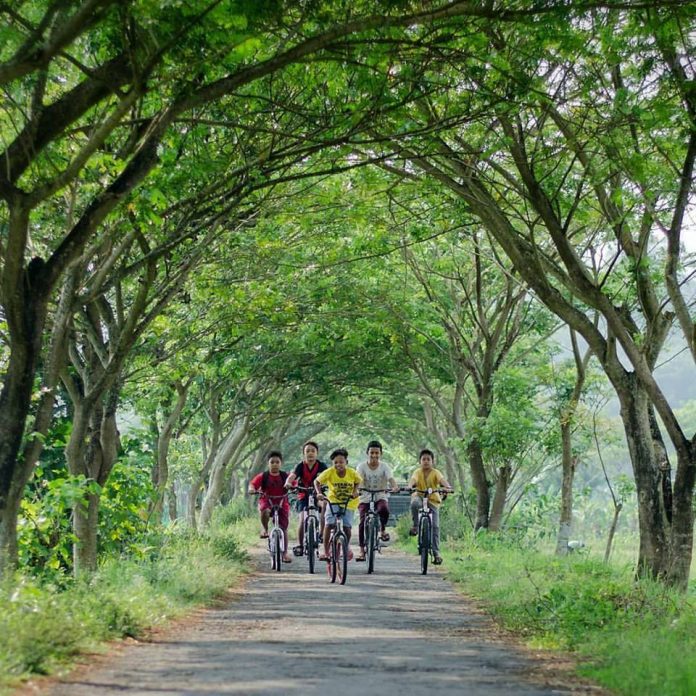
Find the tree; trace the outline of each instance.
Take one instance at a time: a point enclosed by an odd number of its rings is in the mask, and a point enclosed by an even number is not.
[[[690,19],[689,10],[674,7],[642,13],[595,12],[586,18],[552,25],[563,41],[548,51],[548,28],[530,24],[524,30],[488,28],[490,71],[482,71],[478,58],[463,54],[457,69],[469,82],[460,83],[461,109],[487,115],[461,123],[445,136],[393,143],[399,155],[464,201],[510,258],[518,272],[545,305],[585,339],[602,366],[618,396],[638,492],[641,541],[638,571],[685,588],[688,577],[693,539],[693,494],[696,469],[695,439],[685,433],[653,374],[656,360],[678,311],[684,328],[689,300],[682,295],[687,269],[678,277],[684,214],[692,192],[696,136],[693,126],[694,79],[688,78],[678,57],[694,55],[681,26]],[[673,501],[663,495],[671,488],[669,464],[656,417],[656,411],[678,455]],[[409,116],[425,123],[444,122],[441,103],[431,100]],[[590,312],[600,313],[599,326],[590,319]]]

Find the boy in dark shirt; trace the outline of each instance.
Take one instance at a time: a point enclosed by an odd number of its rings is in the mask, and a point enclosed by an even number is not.
[[[318,459],[319,447],[314,441],[307,441],[303,446],[303,459],[288,476],[286,483],[286,488],[297,485],[306,488],[313,488],[315,478],[328,467]],[[300,514],[298,530],[298,545],[293,548],[293,553],[297,556],[303,556],[304,530],[304,520],[308,503],[308,497],[306,492],[298,492],[296,509]],[[324,515],[323,516],[324,503],[316,502],[320,509],[321,533],[323,533]]]

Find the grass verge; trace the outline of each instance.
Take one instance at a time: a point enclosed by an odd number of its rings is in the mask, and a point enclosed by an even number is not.
[[[230,524],[216,524],[206,533],[197,536],[182,528],[152,537],[149,555],[141,558],[113,558],[104,560],[96,574],[89,579],[66,582],[64,586],[39,581],[25,576],[18,576],[0,587],[0,692],[5,692],[30,676],[50,674],[77,654],[97,648],[104,641],[141,635],[146,630],[185,613],[194,607],[208,603],[234,585],[247,570],[246,540],[250,539],[253,522],[241,518]]]
[[[614,566],[577,554],[562,558],[519,547],[496,535],[480,534],[463,540],[447,541],[444,546],[445,567],[449,578],[459,585],[465,593],[480,600],[497,621],[532,646],[571,651],[579,657],[579,674],[620,693],[635,696],[683,696],[696,694],[696,584],[692,581],[689,593],[682,595],[651,581],[635,581],[631,566]],[[416,543],[401,532],[400,537],[409,548]]]

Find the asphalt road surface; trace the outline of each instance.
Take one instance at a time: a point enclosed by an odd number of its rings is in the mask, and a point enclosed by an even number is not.
[[[546,679],[533,654],[496,637],[489,619],[457,593],[439,568],[422,577],[417,559],[391,547],[377,558],[375,575],[367,575],[365,563],[350,562],[346,586],[331,585],[321,562],[316,575],[308,575],[306,559],[295,559],[279,573],[271,572],[267,553],[260,548],[256,556],[260,567],[237,596],[223,606],[207,609],[172,629],[154,635],[150,641],[124,646],[92,668],[82,668],[40,692],[66,696],[125,695],[219,695],[388,696],[510,695],[523,696],[578,693],[602,693],[599,689],[578,683],[571,677]]]

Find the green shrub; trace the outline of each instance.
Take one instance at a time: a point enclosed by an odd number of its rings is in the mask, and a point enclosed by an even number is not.
[[[597,559],[575,555],[561,558],[519,548],[515,540],[486,532],[446,546],[446,559],[449,576],[463,587],[468,594],[482,599],[493,614],[505,625],[537,645],[576,651],[586,658],[582,673],[621,693],[647,696],[655,693],[680,695],[696,693],[696,610],[692,595],[686,597],[650,580],[635,581],[631,567],[607,565]]]
[[[226,527],[234,525],[252,515],[255,508],[253,503],[248,497],[236,497],[226,505],[217,507],[214,512],[211,526],[214,528]]]
[[[61,584],[43,582],[37,578],[18,577],[0,588],[0,688],[30,674],[50,672],[57,663],[101,641],[118,637],[140,635],[145,629],[220,595],[245,571],[244,540],[254,538],[249,535],[250,523],[243,521],[235,525],[215,526],[199,536],[187,529],[177,528],[145,535],[147,553],[113,556],[103,561],[97,573],[88,580],[74,581],[65,575]]]

